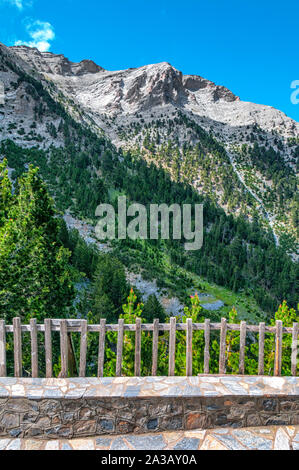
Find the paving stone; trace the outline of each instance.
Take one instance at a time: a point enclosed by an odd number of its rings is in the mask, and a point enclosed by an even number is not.
[[[44,398],[62,398],[64,395],[62,391],[58,389],[54,389],[50,390],[45,390],[43,397]],[[39,394],[35,395],[38,396],[38,395]]]
[[[63,443],[61,447],[61,450],[73,450],[73,448],[67,443]]]
[[[110,448],[110,450],[129,450],[129,448],[127,444],[125,442],[123,438],[116,438],[113,442]]]
[[[211,435],[207,435],[203,443],[200,448],[200,450],[228,450],[228,447],[221,443]]]
[[[46,447],[45,445],[45,450],[59,450],[59,442],[58,440],[55,440],[47,442]]]
[[[112,440],[111,438],[107,438],[103,437],[104,438],[96,438],[96,442],[95,440],[96,446],[108,448],[111,444]]]
[[[290,450],[290,440],[286,432],[281,428],[279,428],[276,433],[274,444],[274,449],[277,450]]]
[[[93,440],[89,439],[74,439],[72,442],[72,446],[73,450],[94,450],[95,448],[95,444]]]
[[[64,439],[45,441],[41,439],[0,439],[0,449],[22,449],[26,450],[51,449],[75,450],[92,449],[136,450],[164,450],[168,449],[181,450],[195,450],[199,448],[201,450],[242,450],[247,449],[270,450],[274,448],[278,450],[289,449],[299,450],[299,442],[294,440],[294,436],[299,434],[299,426],[287,427],[270,426],[270,427],[240,429],[224,428],[219,428],[208,431],[192,431],[166,432],[162,434],[151,433],[144,435],[129,434],[124,436],[92,437],[65,441]],[[289,430],[293,437],[288,433]]]
[[[138,396],[140,392],[140,386],[136,387],[132,386],[128,386],[124,394],[125,397],[136,396]]]
[[[185,437],[175,445],[173,449],[176,450],[197,450],[200,442],[200,439],[192,438],[187,438]]]
[[[23,442],[21,446],[21,450],[41,450],[43,445],[43,441],[39,440],[27,440]]]
[[[21,439],[14,439],[7,445],[6,450],[20,450],[21,448]]]
[[[11,440],[12,439],[0,439],[0,450],[4,450],[7,446]]]
[[[227,434],[226,435],[216,434],[216,433],[211,435],[215,437],[215,438],[223,444],[229,449],[234,450],[243,450],[247,448],[239,442],[238,442],[234,436]]]
[[[272,448],[273,442],[271,439],[267,439],[259,436],[254,435],[252,431],[238,430],[233,430],[233,435],[247,447],[251,449],[266,450],[271,450]]]
[[[166,444],[164,440],[162,435],[148,436],[144,436],[132,435],[130,436],[126,436],[126,440],[137,450],[161,450],[165,448]]]

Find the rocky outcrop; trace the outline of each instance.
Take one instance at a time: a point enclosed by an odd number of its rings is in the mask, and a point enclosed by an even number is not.
[[[14,46],[10,49],[19,56],[26,62],[28,63],[38,71],[47,74],[55,74],[65,76],[78,76],[90,73],[97,73],[103,71],[104,69],[96,64],[91,60],[83,60],[78,63],[71,62],[62,54],[57,55],[50,52],[41,52],[37,49],[26,46]]]

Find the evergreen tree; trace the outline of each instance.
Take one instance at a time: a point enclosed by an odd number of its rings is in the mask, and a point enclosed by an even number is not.
[[[59,241],[59,226],[53,203],[42,180],[39,175],[37,168],[30,167],[29,171],[19,179],[17,195],[12,196],[12,203],[8,205],[8,210],[4,217],[4,221],[0,229],[0,316],[10,323],[14,316],[20,316],[23,322],[28,322],[31,317],[35,317],[40,321],[47,317],[53,318],[69,316],[71,307],[74,297],[74,289],[68,262],[70,254]],[[0,200],[9,200],[9,196],[5,192],[8,185],[5,175],[1,182]]]
[[[123,264],[116,258],[108,254],[99,255],[98,263],[95,272],[93,283],[92,296],[93,300],[92,309],[93,316],[98,319],[105,317],[108,322],[116,322],[122,310],[122,305],[126,298],[128,287],[125,270]]]
[[[144,317],[146,323],[152,323],[155,318],[159,319],[160,323],[164,323],[166,320],[166,315],[165,311],[163,307],[158,300],[155,294],[151,294],[148,298],[144,305],[143,312],[143,319]]]

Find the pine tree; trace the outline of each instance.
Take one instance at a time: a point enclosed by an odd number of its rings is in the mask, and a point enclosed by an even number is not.
[[[53,202],[48,193],[45,185],[39,176],[38,169],[30,167],[29,171],[20,178],[18,183],[18,193],[12,197],[13,203],[7,204],[8,196],[4,199],[7,182],[4,177],[1,188],[1,200],[6,202],[8,208],[7,215],[4,214],[4,222],[0,230],[0,316],[10,323],[14,316],[20,316],[22,321],[27,322],[32,317],[42,320],[46,317],[54,318],[68,316],[74,297],[74,289],[68,262],[70,253],[59,241],[59,226]]]
[[[145,304],[143,310],[143,317],[147,323],[152,323],[155,318],[159,319],[160,323],[164,323],[166,320],[166,314],[164,309],[158,300],[155,294],[150,294]]]
[[[97,267],[94,275],[92,296],[94,300],[92,308],[93,315],[98,319],[103,317],[110,321],[114,322],[118,320],[119,315],[122,311],[122,305],[126,298],[128,287],[124,266],[118,259],[108,254],[99,256]]]

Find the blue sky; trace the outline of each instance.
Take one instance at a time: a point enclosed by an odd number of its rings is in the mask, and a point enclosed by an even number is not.
[[[197,74],[229,88],[243,100],[274,106],[299,122],[299,106],[291,103],[291,83],[299,78],[299,4],[298,0],[136,0],[0,0],[0,41],[8,45],[19,43],[37,45],[41,49],[63,54],[73,61],[79,61],[85,58],[92,59],[104,68],[112,70],[139,66],[151,63],[166,61],[186,74]]]

